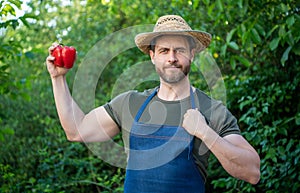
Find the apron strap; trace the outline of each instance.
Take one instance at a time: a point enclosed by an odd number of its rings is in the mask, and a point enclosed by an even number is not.
[[[195,100],[192,87],[190,87],[190,96],[191,108],[194,109],[196,108],[195,101]]]
[[[195,101],[195,100],[192,87],[190,87],[190,98],[191,108],[194,109],[196,108]],[[188,159],[189,161],[192,155],[192,152],[194,143],[194,139],[193,141],[194,136],[190,135],[190,139],[191,143],[190,141],[189,148]]]
[[[137,122],[139,121],[137,120],[139,120],[141,116],[148,104],[157,93],[158,92],[158,88],[156,88],[145,101],[140,108],[136,115],[134,120]]]

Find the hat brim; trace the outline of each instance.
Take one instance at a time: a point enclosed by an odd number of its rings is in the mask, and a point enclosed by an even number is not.
[[[189,30],[191,31],[166,31],[154,32],[150,32],[138,34],[135,38],[135,43],[140,50],[146,54],[149,54],[150,46],[151,41],[155,38],[162,35],[181,35],[188,36],[192,37],[195,41],[196,45],[195,52],[198,53],[207,48],[211,41],[211,36],[209,33],[201,31],[193,30]]]

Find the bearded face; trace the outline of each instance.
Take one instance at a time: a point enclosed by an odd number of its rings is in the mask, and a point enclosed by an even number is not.
[[[161,36],[156,40],[155,51],[150,51],[150,54],[152,61],[155,65],[156,70],[160,77],[162,81],[171,84],[177,83],[186,78],[190,71],[191,62],[193,58],[194,54],[191,50],[188,42],[186,37],[180,36]]]

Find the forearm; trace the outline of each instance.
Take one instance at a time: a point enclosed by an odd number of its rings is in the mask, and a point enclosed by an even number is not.
[[[196,132],[196,137],[200,138],[217,158],[224,168],[228,173],[235,177],[249,182],[255,184],[258,182],[260,174],[260,159],[258,155],[255,150],[251,148],[247,148],[239,146],[239,141],[235,144],[230,142],[225,138],[220,137],[216,132],[207,126],[205,129],[202,128],[202,132]],[[242,140],[243,138],[240,136]],[[234,136],[237,137],[239,136]]]
[[[78,127],[80,123],[83,119],[85,115],[81,109],[78,106],[71,96],[66,80],[65,76],[57,76],[59,77],[52,78],[52,83],[55,102],[59,118],[62,126],[67,136],[68,140],[74,141],[78,141],[79,139],[78,131]]]

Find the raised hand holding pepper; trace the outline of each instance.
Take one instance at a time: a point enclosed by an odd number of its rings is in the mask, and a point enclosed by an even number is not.
[[[76,59],[76,52],[75,48],[66,46],[63,47],[63,46],[57,43],[53,43],[49,48],[49,55],[46,60],[46,62],[47,68],[52,78],[65,75],[69,70],[71,68],[72,68]]]

